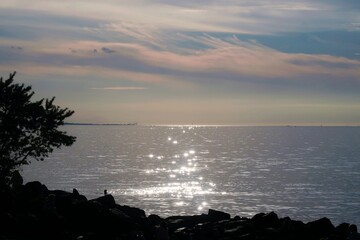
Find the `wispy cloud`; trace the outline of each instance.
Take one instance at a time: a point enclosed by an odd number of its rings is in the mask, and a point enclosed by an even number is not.
[[[291,77],[325,76],[348,77],[355,78],[360,75],[360,61],[327,55],[284,53],[262,45],[255,42],[243,41],[234,36],[227,39],[220,39],[209,35],[191,36],[182,35],[181,37],[189,39],[195,43],[204,45],[204,49],[189,51],[185,54],[166,50],[158,50],[139,44],[112,42],[107,43],[86,41],[59,43],[56,48],[39,46],[37,50],[23,52],[17,56],[17,63],[26,62],[48,66],[69,67],[74,66],[86,68],[98,67],[118,71],[125,71],[150,74],[180,76],[184,74],[192,74],[197,77],[206,76],[210,73],[225,74],[233,74],[235,78],[250,76],[268,78],[280,77],[287,78],[291,81]],[[3,49],[3,62],[10,61],[6,59],[8,51]],[[94,49],[102,49],[105,54],[94,54]],[[74,49],[70,55],[68,48]]]
[[[77,16],[75,23],[82,23],[81,18],[89,18],[90,15],[93,20],[103,21],[116,24],[120,28],[127,28],[127,26],[122,26],[121,22],[152,25],[162,29],[214,32],[253,33],[276,33],[288,31],[310,31],[336,29],[340,29],[353,22],[358,22],[358,14],[359,4],[354,1],[339,1],[307,0],[292,2],[281,0],[275,0],[270,2],[266,0],[253,1],[245,0],[240,1],[230,0],[221,2],[209,0],[187,2],[163,1],[132,1],[128,0],[116,1],[109,0],[100,2],[92,0],[84,2],[76,1],[77,3],[65,1],[49,1],[33,0],[32,4],[24,5],[22,0],[2,0],[0,6],[9,10],[21,8],[27,11],[31,10],[72,17]],[[57,18],[58,22],[66,22],[65,18]],[[142,34],[136,31],[131,34]]]
[[[141,90],[146,90],[149,88],[141,87],[104,87],[100,88],[91,88],[89,89],[96,90],[108,90],[123,91]]]

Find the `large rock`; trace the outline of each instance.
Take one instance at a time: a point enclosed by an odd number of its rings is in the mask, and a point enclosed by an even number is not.
[[[165,220],[159,216],[155,214],[152,214],[148,216],[149,221],[155,226],[155,225],[159,225]]]
[[[75,205],[74,209],[69,213],[72,213],[67,216],[66,220],[68,224],[70,229],[76,234],[92,232],[98,227],[101,222],[103,217],[103,213],[104,209],[100,203],[92,201],[88,201],[86,202],[81,202]]]
[[[102,196],[98,198],[91,200],[90,201],[99,203],[106,208],[110,209],[111,208],[115,207],[116,205],[116,203],[113,196],[109,194]]]
[[[51,196],[55,196],[55,204],[57,212],[62,215],[69,217],[71,217],[75,211],[75,208],[77,208],[78,204],[82,203],[87,202],[87,200],[85,196],[64,191],[59,190],[49,191],[49,197]],[[50,198],[46,199],[49,200],[49,199]]]
[[[110,208],[112,209],[105,210],[103,214],[101,222],[98,223],[99,233],[103,232],[105,235],[105,233],[109,236],[118,236],[122,234],[129,234],[130,232],[133,228],[135,224],[135,221],[130,217],[117,208]]]
[[[208,216],[210,221],[216,221],[227,220],[231,218],[230,214],[220,211],[215,210],[213,209],[209,209],[208,212]]]
[[[217,222],[209,222],[207,223],[201,223],[195,226],[194,231],[194,235],[196,239],[208,239],[206,240],[219,239],[224,233],[224,229],[222,225]]]
[[[146,215],[144,210],[137,208],[124,205],[124,206],[117,205],[113,208],[116,208],[120,210],[127,215],[132,218],[137,220],[139,219],[146,218]]]
[[[347,238],[349,234],[349,228],[350,224],[348,223],[343,223],[341,224],[335,228],[329,239],[330,240],[343,240],[347,239]]]
[[[306,239],[304,235],[305,233],[305,223],[301,222],[303,221],[298,221],[292,220],[289,218],[287,217],[283,219],[282,224],[282,225],[279,230],[280,231],[280,235],[283,236],[284,239],[292,239],[297,240]]]
[[[202,214],[203,215],[185,216],[174,216],[166,218],[165,220],[168,225],[170,232],[172,232],[180,228],[186,228],[193,227],[198,224],[200,223],[204,223],[209,221],[208,215]]]
[[[32,197],[43,196],[48,194],[48,188],[44,185],[37,181],[32,181],[34,182],[29,182],[25,184],[24,188],[25,192],[31,196]]]
[[[16,191],[16,196],[14,200],[13,201],[15,205],[16,211],[25,212],[29,212],[33,214],[37,214],[41,212],[43,208],[44,202],[47,197],[49,193],[49,191],[46,186],[37,181],[33,182],[29,182],[25,184],[22,188]]]
[[[330,236],[332,232],[335,228],[331,222],[328,218],[325,217],[318,220],[310,222],[306,224],[306,231],[310,238],[313,239],[318,239]]]
[[[228,240],[229,239],[235,238],[238,236],[240,236],[248,233],[252,231],[251,222],[249,219],[244,219],[246,218],[240,219],[239,217],[237,218],[224,223],[224,229],[225,227],[224,236],[226,236]]]
[[[272,212],[266,214],[265,213],[261,213],[257,214],[251,219],[254,223],[256,225],[259,227],[264,228],[279,228],[281,223],[280,222],[278,217],[276,213]]]

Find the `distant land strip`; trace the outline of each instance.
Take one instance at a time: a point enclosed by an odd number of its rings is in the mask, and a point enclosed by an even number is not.
[[[93,126],[133,126],[139,124],[137,123],[108,123],[110,124],[102,123],[64,123],[64,125],[76,125]]]

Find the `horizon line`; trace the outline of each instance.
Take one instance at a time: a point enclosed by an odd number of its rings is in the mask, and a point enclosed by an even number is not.
[[[360,127],[360,124],[158,124],[144,123],[142,124],[137,122],[117,123],[99,123],[83,122],[85,123],[79,122],[67,122],[63,124],[66,125],[72,125],[95,126],[132,126],[137,125],[137,126],[160,127]]]

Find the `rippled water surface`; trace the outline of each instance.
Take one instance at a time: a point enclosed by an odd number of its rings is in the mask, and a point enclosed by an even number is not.
[[[183,214],[195,214],[205,212],[210,208],[225,211],[231,214],[248,217],[260,212],[276,211],[280,216],[289,216],[297,220],[310,221],[326,216],[330,218],[335,225],[343,222],[360,223],[360,128],[352,127],[210,127],[132,126],[67,126],[63,128],[69,133],[78,137],[77,142],[71,147],[55,151],[45,162],[35,162],[25,168],[23,174],[26,181],[38,180],[44,183],[51,189],[63,189],[69,191],[76,188],[90,199],[102,195],[105,188],[114,196],[119,204],[126,204],[142,208],[149,214],[154,213],[163,216]]]

